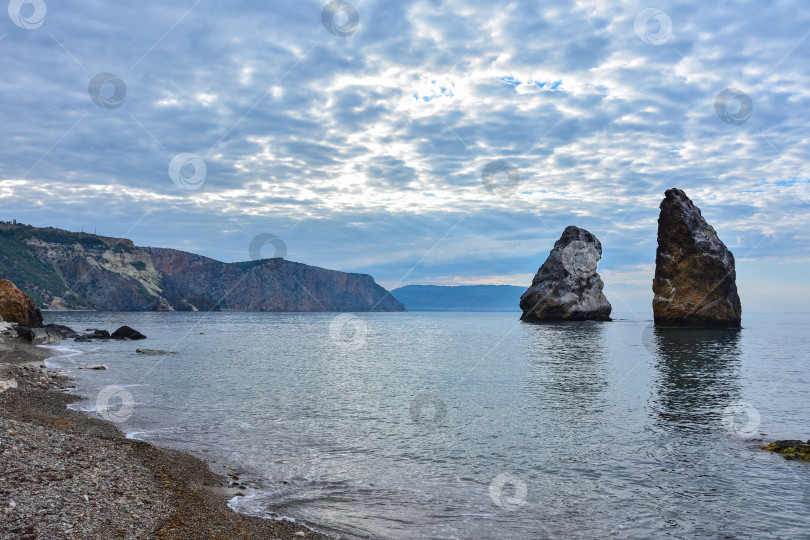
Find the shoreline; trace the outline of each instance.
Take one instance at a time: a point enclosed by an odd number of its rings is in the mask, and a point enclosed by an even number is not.
[[[0,498],[0,539],[53,538],[99,539],[126,538],[252,538],[327,539],[324,535],[296,522],[261,518],[236,513],[227,504],[240,490],[228,486],[228,476],[210,470],[204,461],[188,453],[158,447],[126,436],[113,423],[67,408],[68,404],[84,400],[82,396],[64,392],[73,385],[73,380],[56,369],[44,367],[46,359],[54,357],[57,351],[13,342],[0,342],[0,380],[14,379],[18,386],[0,393]]]

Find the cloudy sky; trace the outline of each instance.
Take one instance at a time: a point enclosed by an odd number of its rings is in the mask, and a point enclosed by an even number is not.
[[[0,31],[0,219],[131,238],[136,244],[179,248],[226,261],[248,260],[252,238],[269,232],[285,242],[288,259],[339,270],[371,273],[382,285],[491,283],[526,286],[567,224],[587,228],[603,241],[604,254],[599,267],[615,311],[651,312],[658,205],[668,187],[685,189],[736,256],[743,311],[806,311],[810,265],[810,199],[807,158],[810,153],[810,12],[801,1],[634,2],[525,0],[497,3],[485,0],[328,2],[311,0],[218,3],[210,0],[155,2],[11,0]],[[272,243],[261,255],[273,256]]]

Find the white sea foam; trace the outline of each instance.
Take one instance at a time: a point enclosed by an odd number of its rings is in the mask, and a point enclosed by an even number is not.
[[[38,345],[38,347],[54,351],[65,353],[49,358],[48,360],[60,359],[64,359],[73,357],[78,356],[84,354],[84,351],[63,346],[57,345]],[[46,360],[46,366],[49,362]]]

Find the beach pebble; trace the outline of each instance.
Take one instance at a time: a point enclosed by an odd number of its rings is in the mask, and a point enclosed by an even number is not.
[[[12,500],[10,502],[9,500],[8,506],[13,509],[14,508],[16,507],[16,502]]]
[[[17,388],[19,386],[18,385],[15,379],[11,379],[7,380],[4,380],[0,381],[0,393],[1,393],[9,389]]]

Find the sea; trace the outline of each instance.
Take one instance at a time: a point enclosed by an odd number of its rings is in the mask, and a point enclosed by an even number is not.
[[[79,331],[130,326],[149,336],[143,341],[78,343],[64,340],[47,364],[64,369],[77,380],[73,392],[88,398],[70,406],[115,422],[128,437],[195,454],[220,473],[235,468],[246,487],[229,504],[237,512],[272,519],[292,519],[339,539],[690,538],[810,538],[810,465],[759,449],[770,440],[810,438],[810,314],[743,314],[743,331],[659,330],[643,317],[615,313],[613,322],[520,323],[517,313],[265,313],[203,312],[138,313],[46,312],[46,322],[65,324]],[[176,353],[154,357],[135,353],[139,347]],[[86,364],[105,364],[107,371],[77,370]]]

